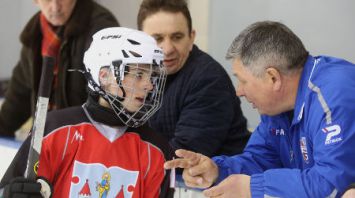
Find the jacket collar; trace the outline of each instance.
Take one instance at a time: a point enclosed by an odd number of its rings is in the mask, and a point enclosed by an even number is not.
[[[304,113],[304,108],[306,100],[306,96],[308,88],[308,86],[312,73],[318,62],[313,56],[309,55],[304,65],[298,88],[297,93],[294,111],[294,115],[292,123],[293,125],[298,123],[302,120]]]

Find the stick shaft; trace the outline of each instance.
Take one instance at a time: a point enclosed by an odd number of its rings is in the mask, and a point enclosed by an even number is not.
[[[37,175],[37,171],[39,158],[41,149],[43,136],[44,134],[44,130],[48,108],[49,99],[51,91],[52,84],[53,78],[53,70],[55,59],[51,57],[43,57],[42,71],[38,93],[38,98],[37,100],[35,116],[33,126],[31,132],[31,144],[28,157],[26,170],[25,177],[31,179],[35,179]]]

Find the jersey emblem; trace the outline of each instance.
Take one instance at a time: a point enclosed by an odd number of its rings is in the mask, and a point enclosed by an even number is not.
[[[116,197],[132,197],[135,186],[136,188],[139,172],[140,171],[135,171],[127,170],[117,166],[111,167],[106,167],[105,165],[98,163],[83,163],[75,160],[74,164],[70,190],[69,197],[97,197],[101,198]]]
[[[100,182],[96,182],[96,191],[100,192],[99,193],[99,198],[107,197],[108,193],[110,189],[110,184],[111,176],[109,172],[105,172],[102,176],[102,180]]]
[[[271,134],[275,136],[284,136],[285,134],[285,133],[284,129],[280,128],[279,129],[277,128],[271,128],[270,131]]]
[[[308,164],[309,163],[309,159],[307,147],[307,142],[305,137],[301,137],[300,142],[300,147],[301,151],[304,161],[304,162]]]
[[[73,135],[71,143],[73,143],[74,139],[76,141],[83,141],[84,139],[82,135],[79,131],[76,130],[74,134]]]
[[[326,134],[325,145],[333,144],[338,142],[342,141],[341,132],[341,127],[338,125],[331,125],[333,126],[329,126],[322,129],[322,131]]]

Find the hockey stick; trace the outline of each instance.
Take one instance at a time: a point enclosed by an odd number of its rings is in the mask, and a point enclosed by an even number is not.
[[[55,61],[54,57],[49,57],[45,56],[43,59],[42,70],[39,88],[38,92],[38,96],[34,121],[31,132],[31,144],[28,156],[27,165],[25,175],[25,177],[31,179],[35,179],[37,175],[38,164],[42,143],[43,136],[44,134],[44,130],[48,108],[49,99],[52,85],[53,77],[53,69]]]

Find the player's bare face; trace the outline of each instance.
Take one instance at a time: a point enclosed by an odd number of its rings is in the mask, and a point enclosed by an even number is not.
[[[36,4],[40,9],[42,13],[50,24],[54,26],[61,26],[66,24],[72,13],[75,6],[77,0],[34,0]]]
[[[129,70],[125,72],[125,76],[122,82],[122,86],[125,92],[125,95],[124,100],[122,103],[125,109],[126,109],[131,112],[135,112],[137,111],[144,105],[146,97],[147,96],[149,92],[153,90],[153,85],[151,81],[151,77],[152,73],[151,65],[141,65],[133,64],[128,66]]]

